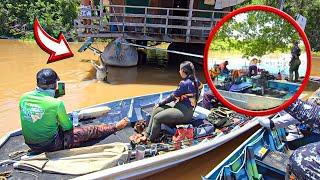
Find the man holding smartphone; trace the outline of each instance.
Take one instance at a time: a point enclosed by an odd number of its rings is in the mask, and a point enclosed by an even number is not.
[[[62,101],[54,97],[59,97],[59,93],[64,95],[64,86],[61,82],[58,86],[59,77],[54,70],[48,68],[40,70],[37,74],[37,88],[33,91],[25,93],[20,99],[19,105],[22,131],[26,144],[30,147],[32,151],[40,153],[78,147],[83,143],[90,140],[104,138],[124,128],[129,122],[127,118],[124,118],[115,125],[109,125],[105,124],[97,125],[89,125],[81,127],[73,127],[72,123],[66,111],[63,101]],[[56,88],[60,87],[60,90]]]

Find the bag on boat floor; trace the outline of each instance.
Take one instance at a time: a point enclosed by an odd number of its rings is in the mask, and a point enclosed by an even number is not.
[[[128,147],[123,143],[113,143],[109,144],[99,145],[79,148],[69,149],[54,152],[44,153],[34,156],[28,158],[20,161],[14,164],[14,167],[19,169],[30,170],[41,172],[57,173],[75,175],[81,175],[86,174],[105,169],[117,166],[119,162],[127,162],[128,158]]]
[[[234,92],[242,92],[252,87],[252,84],[251,83],[243,82],[239,84],[234,84],[230,87],[229,91]]]
[[[224,112],[217,111],[213,109],[209,115],[208,114],[207,120],[217,128],[221,128],[229,126],[233,124],[233,122],[232,118],[229,118],[227,114],[223,113]]]
[[[204,124],[200,125],[201,126],[195,128],[194,137],[195,138],[199,138],[207,136],[213,134],[215,131],[215,129],[213,125],[211,124]]]
[[[193,140],[194,132],[194,127],[193,129],[192,125],[188,125],[184,126],[179,126],[176,131],[175,135],[172,138],[173,143],[174,141],[174,147],[179,150],[182,143],[182,142],[188,144],[189,142],[187,141],[191,141]]]

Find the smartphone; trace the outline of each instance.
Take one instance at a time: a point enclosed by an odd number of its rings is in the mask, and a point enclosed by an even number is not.
[[[61,97],[61,96],[65,95],[65,83],[62,82],[58,82],[58,89],[56,89],[55,94],[55,98]]]
[[[63,82],[58,82],[58,88],[59,96],[61,96],[65,95],[65,83]]]

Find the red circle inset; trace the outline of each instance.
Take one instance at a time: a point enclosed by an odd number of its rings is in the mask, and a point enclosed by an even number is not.
[[[204,64],[203,62],[204,69],[204,73],[208,84],[210,88],[216,97],[222,104],[235,111],[242,114],[250,116],[262,116],[271,115],[276,113],[286,108],[296,100],[297,100],[300,95],[303,91],[307,84],[310,76],[311,68],[311,48],[308,40],[306,35],[298,23],[289,15],[275,8],[269,6],[257,5],[253,5],[241,8],[240,8],[232,12],[221,19],[211,31],[208,38],[205,46],[204,55]],[[302,83],[300,87],[293,97],[284,103],[279,106],[275,108],[262,111],[256,111],[244,109],[236,106],[231,103],[224,98],[218,91],[213,83],[209,74],[208,65],[208,54],[211,42],[214,37],[222,25],[230,19],[238,14],[250,11],[257,11],[257,10],[261,11],[270,12],[276,14],[285,19],[293,25],[298,32],[304,43],[306,51],[307,57],[307,67],[306,74]]]

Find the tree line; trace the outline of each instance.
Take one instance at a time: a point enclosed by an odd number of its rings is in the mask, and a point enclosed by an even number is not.
[[[42,27],[50,34],[57,37],[60,31],[64,33],[74,33],[73,21],[78,15],[78,11],[80,4],[79,0],[2,0],[0,4],[0,36],[15,38],[26,39],[33,39],[33,26],[34,18],[37,17]]]

